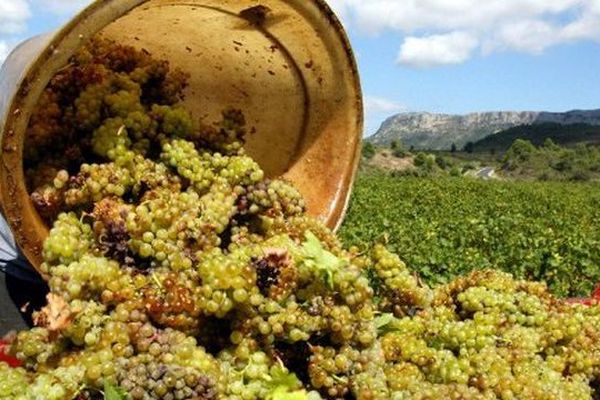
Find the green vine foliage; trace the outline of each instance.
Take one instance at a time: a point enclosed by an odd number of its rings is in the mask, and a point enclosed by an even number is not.
[[[341,230],[341,235],[346,244],[364,248],[376,241],[384,241],[429,283],[441,283],[475,269],[497,268],[527,279],[545,281],[553,292],[560,296],[588,296],[600,279],[600,184],[541,182],[485,182],[472,179],[445,177],[432,179],[406,177],[400,178],[377,172],[370,172],[359,175],[347,218]]]

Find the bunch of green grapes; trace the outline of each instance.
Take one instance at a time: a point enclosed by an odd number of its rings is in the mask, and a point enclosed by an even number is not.
[[[565,399],[592,398],[596,390],[593,386],[598,378],[600,358],[597,339],[600,332],[597,306],[588,308],[580,305],[569,305],[553,298],[526,282],[515,281],[509,274],[492,271],[477,272],[437,288],[433,307],[421,311],[412,317],[390,318],[385,325],[381,340],[388,365],[388,378],[392,387],[409,398],[418,398],[427,389],[431,396],[461,396],[465,398],[536,399],[547,397]],[[409,373],[413,378],[398,377],[401,370]]]
[[[132,146],[138,152],[147,152],[150,145],[149,140],[160,134],[190,134],[194,125],[189,115],[175,105],[183,98],[183,90],[187,85],[188,75],[179,70],[172,70],[167,61],[154,59],[148,52],[121,45],[98,36],[90,41],[71,57],[69,65],[58,72],[46,88],[33,112],[26,134],[25,143],[24,165],[33,202],[50,225],[58,214],[57,209],[63,206],[64,196],[62,185],[55,187],[56,178],[51,173],[64,170],[73,175],[77,175],[80,165],[93,157],[94,152],[102,154],[107,151],[115,137],[125,147]],[[87,196],[86,189],[83,194],[77,192],[80,187],[76,184],[74,201]],[[122,135],[116,134],[126,128],[132,136],[132,143]],[[118,185],[117,192],[121,190],[122,185]]]

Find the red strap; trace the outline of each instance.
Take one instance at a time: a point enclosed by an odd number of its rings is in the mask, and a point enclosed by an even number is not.
[[[565,300],[568,302],[566,303],[575,304],[580,304],[588,306],[591,306],[592,304],[593,299],[589,298],[572,298]]]
[[[596,304],[600,303],[600,283],[595,289],[590,298],[575,298],[567,299],[567,302],[573,304],[581,304],[589,306],[593,305],[595,302]]]
[[[597,300],[600,301],[600,283],[596,288],[592,295],[592,298]]]
[[[11,367],[15,368],[20,366],[21,362],[17,359],[13,357],[8,354],[10,345],[6,341],[0,340],[0,362],[4,362],[6,363]]]

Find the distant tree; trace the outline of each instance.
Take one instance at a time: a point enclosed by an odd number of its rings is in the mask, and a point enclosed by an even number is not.
[[[509,170],[513,171],[526,165],[532,158],[535,153],[538,153],[538,150],[530,141],[522,139],[516,139],[506,153],[504,157],[504,167]],[[528,165],[530,169],[540,170],[540,166],[534,166]]]
[[[543,147],[548,150],[559,150],[560,148],[560,146],[555,143],[551,138],[546,138],[543,144]]]
[[[406,156],[407,155],[403,145],[401,141],[399,140],[395,140],[391,142],[391,144],[392,154],[396,157],[397,157],[401,158]]]
[[[362,155],[365,159],[369,160],[369,159],[373,158],[376,152],[375,146],[370,142],[366,142],[363,144],[362,151]]]
[[[419,152],[414,159],[414,162],[415,166],[420,167],[426,165],[427,161],[427,154],[423,153],[424,152]]]
[[[591,175],[588,171],[582,170],[577,170],[571,175],[570,180],[575,181],[588,181],[591,179]]]
[[[556,170],[560,172],[565,172],[570,171],[574,169],[574,161],[576,161],[572,158],[563,158],[555,162],[551,163],[551,167]]]
[[[420,169],[425,172],[431,172],[435,170],[436,164],[436,156],[432,154],[428,154],[423,152],[419,152],[414,159],[414,165]]]
[[[474,149],[474,143],[472,142],[467,142],[464,147],[464,151],[468,153],[473,153]]]
[[[411,153],[414,152],[415,148],[415,146],[413,145],[411,145],[409,150]]]
[[[490,148],[490,149],[489,151],[492,156],[496,154],[496,149],[494,148]]]
[[[452,152],[450,153],[455,153],[457,151],[457,147],[455,143],[452,143],[450,151]]]
[[[531,155],[536,152],[536,148],[530,141],[522,139],[516,139],[508,150],[506,156],[506,160],[515,159],[521,161],[525,161],[530,158]]]
[[[442,156],[438,155],[439,156],[435,157],[435,161],[439,168],[443,170],[447,169],[450,165],[450,164],[446,158]]]
[[[449,173],[451,177],[452,176],[457,177],[462,175],[460,168],[457,167],[457,166],[453,166],[455,167],[452,167]]]

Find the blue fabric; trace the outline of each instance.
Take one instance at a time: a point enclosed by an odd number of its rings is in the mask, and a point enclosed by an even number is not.
[[[43,280],[23,255],[16,244],[9,226],[1,214],[0,215],[0,271],[22,280],[30,282],[40,282]]]

